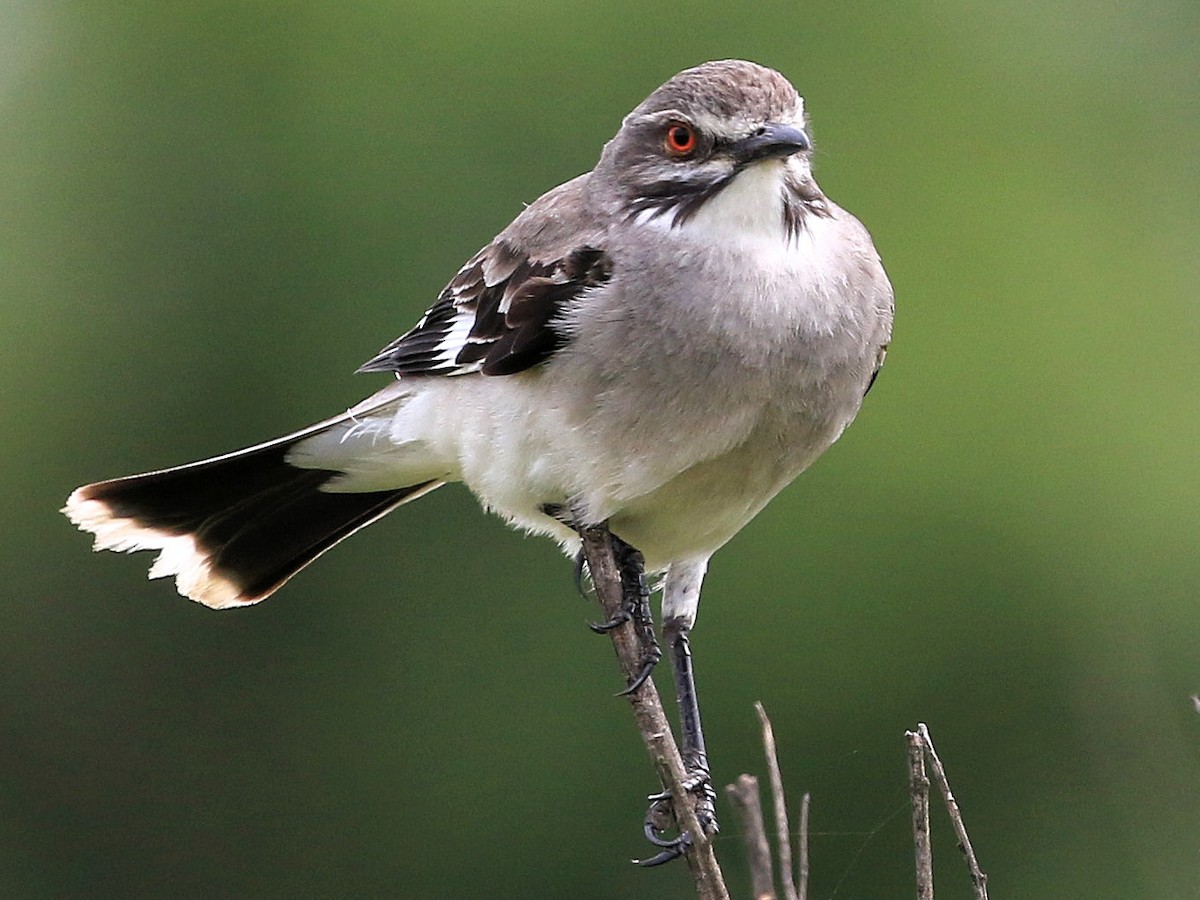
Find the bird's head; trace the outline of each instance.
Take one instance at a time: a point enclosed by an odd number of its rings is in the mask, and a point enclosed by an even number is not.
[[[787,227],[784,214],[789,191],[809,181],[811,145],[805,126],[803,101],[788,80],[774,70],[743,60],[711,62],[683,71],[657,89],[626,117],[619,132],[606,146],[594,176],[617,195],[628,219],[673,228],[687,223],[724,193],[721,214],[756,219],[767,216]],[[729,191],[736,182],[740,190]]]

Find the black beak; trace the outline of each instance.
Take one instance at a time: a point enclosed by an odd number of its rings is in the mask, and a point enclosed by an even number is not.
[[[781,159],[803,151],[811,150],[811,143],[806,133],[800,128],[788,124],[770,123],[761,127],[750,136],[734,143],[731,150],[734,159],[743,164],[765,159]]]

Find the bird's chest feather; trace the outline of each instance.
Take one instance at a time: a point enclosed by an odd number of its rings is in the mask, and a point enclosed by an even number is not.
[[[826,446],[852,417],[861,397],[864,381],[863,346],[854,303],[825,255],[822,233],[794,239],[791,246],[764,240],[718,243],[695,241],[687,234],[654,244],[642,243],[623,248],[607,289],[579,310],[582,321],[568,349],[551,363],[555,377],[571,379],[572,428],[585,435],[591,448],[611,448],[622,489],[634,494],[703,462],[754,447],[753,458],[773,485],[807,463],[813,449]],[[672,265],[663,265],[662,252],[673,253]]]
[[[840,393],[838,382],[847,366],[858,370],[869,351],[866,333],[870,312],[861,293],[847,279],[830,220],[814,218],[796,234],[786,238],[778,227],[770,231],[736,230],[733,238],[718,221],[692,223],[668,245],[677,264],[634,269],[621,287],[629,296],[630,333],[623,340],[625,348],[639,354],[632,364],[660,370],[659,379],[669,395],[691,389],[705,404],[766,403],[808,408],[821,397]],[[658,354],[631,338],[634,332],[652,336]]]

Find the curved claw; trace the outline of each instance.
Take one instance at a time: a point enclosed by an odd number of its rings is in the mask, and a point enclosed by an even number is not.
[[[677,849],[691,843],[690,837],[686,832],[682,835],[672,838],[663,838],[658,835],[658,829],[650,822],[646,822],[644,826],[644,835],[649,842],[657,847],[669,849]]]
[[[659,660],[657,657],[652,657],[645,662],[642,668],[630,684],[624,689],[614,696],[620,697],[629,696],[640,688],[647,680],[651,675]]]
[[[634,859],[630,861],[636,865],[642,867],[655,867],[671,861],[680,857],[685,853],[681,846],[665,849],[652,857],[645,859]]]
[[[720,827],[715,815],[714,807],[716,795],[707,772],[696,772],[682,784],[687,792],[700,793],[700,801],[696,810],[697,818],[704,833],[710,836],[719,833]],[[647,814],[646,825],[650,825],[650,818],[660,810],[672,799],[673,795],[669,788],[649,795],[645,798],[650,804]],[[662,846],[666,844],[660,844],[647,834],[647,839]]]
[[[603,622],[595,623],[589,622],[588,626],[593,632],[603,635],[624,624],[632,619],[632,614],[625,610],[620,610],[609,619]]]
[[[681,857],[692,842],[690,834],[684,832],[673,838],[660,837],[660,830],[656,821],[661,815],[669,811],[669,803],[666,797],[651,798],[651,803],[644,820],[644,836],[653,845],[662,849],[650,858],[632,860],[635,864],[644,867],[654,867]]]

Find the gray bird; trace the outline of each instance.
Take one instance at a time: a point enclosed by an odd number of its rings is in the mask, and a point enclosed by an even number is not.
[[[814,181],[802,98],[779,72],[748,62],[729,60],[703,64],[673,76],[628,115],[592,170],[546,193],[464,265],[418,323],[359,369],[395,374],[390,384],[347,412],[293,434],[210,460],[80,487],[63,510],[74,524],[95,535],[96,550],[160,550],[149,577],[175,576],[178,592],[215,609],[257,603],[338,542],[392,510],[448,482],[463,481],[486,507],[526,531],[552,536],[571,555],[579,554],[579,529],[606,522],[617,542],[623,575],[634,585],[644,571],[661,578],[664,633],[674,662],[684,721],[682,751],[712,829],[711,787],[687,649],[709,558],[832,443],[854,418],[884,359],[891,333],[893,293],[871,238],[859,221],[827,198]],[[628,602],[646,643],[646,668],[629,688],[636,689],[658,657],[645,596]],[[680,840],[660,843],[677,856]]]

